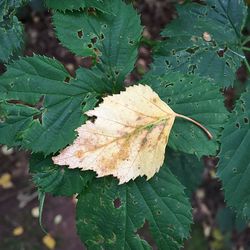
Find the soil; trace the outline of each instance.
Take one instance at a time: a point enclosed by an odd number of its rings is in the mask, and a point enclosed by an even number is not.
[[[5,173],[9,173],[14,187],[7,189],[0,188],[0,250],[21,250],[48,249],[44,244],[42,240],[45,234],[40,227],[38,219],[34,212],[38,206],[38,200],[36,189],[32,183],[31,176],[28,172],[28,163],[29,153],[21,151],[12,150],[6,150],[6,147],[0,147],[0,176]],[[185,249],[242,249],[250,249],[250,228],[238,232],[234,230],[229,234],[230,247],[227,243],[225,234],[222,234],[222,239],[217,236],[214,232],[220,231],[216,218],[218,210],[225,207],[223,194],[221,191],[221,185],[214,176],[217,159],[206,158],[202,184],[192,196],[193,213],[195,222],[194,231],[200,233],[199,239],[204,240],[201,248],[192,248],[196,243],[193,241],[186,243]],[[26,40],[26,45],[23,54],[31,57],[33,53],[54,57],[63,63],[68,71],[73,75],[76,69],[81,66],[86,67],[91,67],[91,60],[87,58],[76,57],[61,45],[55,36],[51,20],[51,13],[47,10],[41,7],[36,8],[28,6],[19,13],[19,17],[25,26]],[[43,225],[46,230],[56,241],[56,250],[81,250],[85,249],[78,238],[75,227],[75,198],[67,198],[46,196],[43,218]],[[145,26],[144,36],[159,39],[161,29],[176,16],[172,1],[148,0],[137,0],[135,6],[142,15],[142,22]],[[130,84],[140,78],[140,72],[149,70],[149,65],[152,60],[149,47],[145,45],[140,48],[139,55],[135,70],[126,80],[126,84]],[[234,98],[236,94],[234,89],[225,91],[226,105],[231,110],[234,104]],[[156,250],[155,243],[151,237],[148,228],[147,224],[137,232],[141,235],[140,236],[148,240]],[[238,77],[243,83],[246,77],[246,71],[243,66],[238,73]],[[19,226],[23,227],[24,232],[19,236],[13,236],[13,229]],[[4,66],[0,64],[0,73],[5,71]]]

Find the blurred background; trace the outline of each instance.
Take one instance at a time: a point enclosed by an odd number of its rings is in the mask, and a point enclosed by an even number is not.
[[[78,238],[75,228],[75,197],[67,198],[46,196],[42,222],[49,234],[45,234],[40,227],[38,217],[38,193],[32,182],[32,178],[28,171],[28,163],[29,153],[8,148],[0,145],[0,250],[79,250],[85,249]],[[206,250],[210,249],[219,250],[237,249],[241,250],[250,249],[250,227],[247,223],[236,217],[232,211],[225,207],[224,199],[220,184],[215,175],[217,159],[213,158],[203,158],[204,168],[201,180],[197,180],[197,188],[190,196],[193,208],[194,223],[191,238],[185,244],[185,250]],[[23,54],[29,56],[34,53],[54,57],[63,63],[72,76],[79,66],[86,67],[91,67],[91,58],[77,57],[61,46],[55,35],[51,21],[51,12],[44,7],[41,0],[33,0],[29,5],[19,10],[18,17],[24,25],[26,34]],[[138,0],[133,2],[135,7],[141,15],[142,22],[145,27],[144,36],[150,39],[160,39],[160,30],[177,16],[173,2],[169,0]],[[151,52],[149,45],[142,45],[140,49],[137,63],[133,72],[126,80],[126,84],[131,84],[136,81],[150,68]],[[225,104],[229,110],[233,108],[234,101],[237,96],[237,91],[244,87],[247,71],[243,65],[237,72],[237,86],[224,91],[226,99]],[[137,232],[150,242],[155,249],[157,249],[151,237],[146,225]],[[249,35],[250,27],[249,20],[243,32]],[[5,66],[0,64],[0,74],[4,72]]]

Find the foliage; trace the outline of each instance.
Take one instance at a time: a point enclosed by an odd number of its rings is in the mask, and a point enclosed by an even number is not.
[[[21,23],[20,23],[15,15],[18,8],[28,2],[27,0],[21,0],[17,1],[9,0],[0,0],[0,42],[1,46],[0,55],[0,62],[6,62],[11,58],[17,54],[18,54],[22,47],[23,43],[23,27]]]
[[[137,57],[139,45],[139,41],[141,37],[142,29],[140,23],[140,19],[133,7],[124,3],[119,0],[117,0],[107,5],[111,9],[112,14],[96,10],[92,11],[85,9],[73,12],[68,11],[64,12],[56,12],[53,17],[53,23],[54,23],[57,36],[63,45],[79,56],[92,56],[98,61],[103,62],[97,66],[105,73],[108,82],[113,82],[117,92],[123,88],[123,81],[127,74],[132,71]],[[99,1],[91,1],[95,3]]]
[[[231,86],[235,77],[235,73],[243,60],[244,56],[242,49],[242,36],[241,31],[245,22],[247,13],[247,9],[243,0],[236,1],[232,0],[207,0],[205,6],[197,3],[183,5],[176,7],[179,17],[175,20],[163,30],[162,35],[168,38],[165,42],[161,43],[159,47],[156,51],[154,66],[155,75],[166,71],[175,71],[204,76],[211,78],[220,86]]]
[[[175,178],[171,173],[167,166],[163,166],[158,174],[154,178],[147,182],[143,178],[139,178],[134,181],[122,186],[117,186],[117,181],[112,178],[95,179],[91,184],[88,190],[78,196],[77,215],[77,226],[80,236],[90,249],[94,249],[101,244],[106,249],[150,249],[149,245],[137,235],[135,233],[138,229],[142,227],[146,219],[149,223],[150,230],[160,250],[161,249],[177,249],[182,245],[182,241],[188,237],[191,220],[191,207],[184,194],[183,187]]]
[[[138,236],[138,231],[146,222],[159,249],[179,249],[188,237],[192,220],[191,207],[188,197],[200,183],[203,166],[200,159],[204,155],[216,155],[220,149],[218,171],[218,175],[222,182],[227,202],[240,217],[250,218],[249,167],[249,137],[250,99],[249,86],[239,99],[233,112],[229,116],[224,104],[224,99],[221,89],[233,85],[236,71],[243,61],[247,64],[243,51],[249,39],[242,34],[242,29],[246,19],[247,9],[243,0],[208,0],[202,4],[186,1],[185,5],[176,4],[178,15],[161,33],[166,39],[152,43],[154,55],[151,69],[140,82],[151,87],[167,105],[177,113],[182,114],[196,120],[205,126],[213,135],[213,139],[209,140],[203,131],[195,125],[177,117],[170,134],[166,157],[160,171],[149,180],[139,177],[120,186],[115,176],[96,178],[95,173],[91,171],[83,171],[53,164],[52,158],[62,149],[73,142],[77,135],[74,130],[87,122],[86,112],[95,108],[107,95],[120,93],[124,88],[124,81],[135,65],[143,32],[139,14],[128,4],[121,0],[63,1],[45,0],[45,5],[53,10],[53,24],[60,43],[78,56],[90,56],[94,66],[90,69],[79,68],[73,77],[56,59],[40,56],[24,57],[12,62],[8,61],[22,45],[22,26],[15,16],[16,11],[25,1],[0,0],[0,52],[0,61],[7,62],[7,70],[0,78],[0,143],[32,151],[30,167],[34,182],[39,190],[42,208],[45,193],[67,196],[78,194],[76,224],[81,239],[89,249],[150,249],[149,244]]]
[[[249,125],[250,117],[250,99],[249,86],[246,92],[242,95],[229,119],[229,120],[225,127],[221,141],[222,141],[222,145],[220,155],[220,159],[218,167],[218,175],[221,179],[223,183],[223,188],[225,191],[225,197],[229,206],[233,207],[239,216],[250,218],[250,193],[249,188],[250,174],[250,157],[249,153],[250,141],[250,129]]]

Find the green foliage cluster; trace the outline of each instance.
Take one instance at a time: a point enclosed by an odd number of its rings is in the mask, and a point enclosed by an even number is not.
[[[218,176],[222,180],[226,201],[241,216],[250,219],[250,153],[250,99],[249,86],[236,105],[235,109],[230,115],[224,105],[224,98],[220,89],[233,85],[237,69],[245,59],[243,48],[245,38],[242,33],[247,14],[247,8],[242,0],[207,0],[205,4],[192,3],[188,1],[182,5],[176,4],[178,15],[161,33],[166,38],[153,46],[153,62],[150,70],[140,82],[149,84],[169,106],[177,112],[197,120],[203,124],[210,130],[214,137],[209,141],[200,129],[184,120],[177,119],[170,136],[166,159],[160,171],[150,181],[140,178],[120,186],[115,178],[109,177],[97,179],[94,173],[62,168],[53,164],[51,157],[73,141],[76,137],[74,130],[86,121],[84,112],[94,108],[102,97],[123,90],[125,78],[133,69],[137,59],[138,50],[143,40],[142,35],[143,29],[139,15],[133,7],[121,0],[87,0],[69,1],[45,0],[45,5],[53,10],[53,23],[57,37],[63,45],[78,56],[91,56],[95,65],[90,69],[79,68],[73,78],[57,60],[42,56],[24,57],[7,64],[7,71],[0,78],[0,143],[32,151],[30,169],[33,179],[41,194],[48,193],[65,196],[78,195],[76,222],[79,235],[88,249],[151,249],[150,245],[138,235],[137,231],[147,222],[152,235],[159,249],[179,249],[188,237],[192,220],[191,205],[188,198],[199,184],[203,167],[201,157],[205,155],[216,156],[219,152]],[[23,31],[21,25],[13,13],[24,1],[0,0],[0,60],[6,62],[21,45]]]
[[[23,25],[18,20],[16,16],[15,16],[18,8],[24,5],[29,1],[27,0],[0,0],[0,43],[1,47],[0,52],[0,63],[3,62],[7,62],[21,50],[23,43],[23,35],[24,37],[23,29]]]

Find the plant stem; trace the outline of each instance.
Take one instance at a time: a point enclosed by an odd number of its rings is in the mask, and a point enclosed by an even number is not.
[[[207,128],[206,128],[198,122],[193,119],[180,114],[176,114],[178,113],[174,114],[176,115],[176,117],[182,118],[189,121],[193,123],[202,129],[207,135],[209,139],[212,139],[213,137],[212,135]]]
[[[242,45],[244,45],[249,42],[250,42],[250,37],[248,37],[243,41]]]
[[[250,51],[250,48],[248,47],[242,47],[242,49],[246,51]]]

